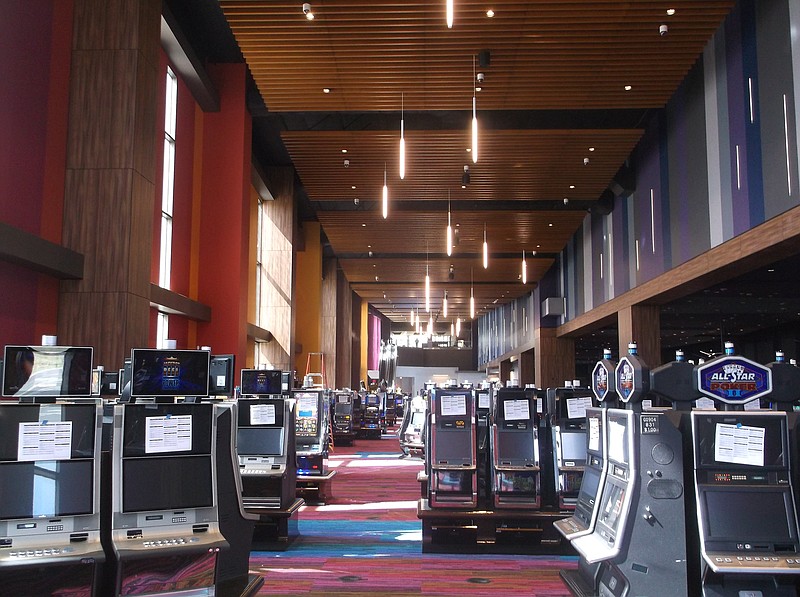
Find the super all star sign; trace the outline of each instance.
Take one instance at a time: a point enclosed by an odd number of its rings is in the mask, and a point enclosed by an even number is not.
[[[724,356],[696,367],[698,390],[703,394],[713,399],[729,404],[743,404],[770,393],[772,389],[772,383],[771,370],[755,362],[740,356]]]

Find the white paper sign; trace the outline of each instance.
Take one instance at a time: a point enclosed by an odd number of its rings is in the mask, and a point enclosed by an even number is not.
[[[618,462],[627,462],[625,450],[625,427],[614,421],[609,421],[608,448],[608,457]]]
[[[591,417],[589,420],[589,437],[588,450],[599,451],[600,447],[600,438],[599,419],[595,417]]]
[[[466,416],[466,396],[462,394],[457,395],[444,395],[441,399],[441,412],[442,416]]]
[[[716,427],[715,440],[715,461],[764,467],[764,450],[765,428],[718,423]]]
[[[536,409],[537,413],[542,414],[543,412],[543,399],[541,398],[537,398],[536,401]]]
[[[57,421],[51,422],[44,421],[40,422],[25,422],[19,423],[19,435],[17,461],[58,460],[69,460],[71,455],[72,421]]]
[[[743,407],[745,411],[756,411],[761,409],[760,399],[755,399],[744,403]]]
[[[490,397],[489,393],[482,392],[478,394],[478,408],[485,409],[490,409]]]
[[[525,399],[520,400],[508,400],[504,401],[504,417],[506,421],[530,420],[529,400]]]
[[[254,404],[250,406],[250,425],[274,425],[276,421],[275,412],[275,404]]]
[[[586,414],[586,409],[592,406],[591,397],[586,397],[566,398],[567,408],[567,417],[570,419],[585,418]]]
[[[216,378],[216,387],[220,388],[225,386],[226,384],[226,376],[224,375],[217,375]]]
[[[652,399],[645,399],[643,400],[642,401],[642,409],[644,410],[648,410],[652,409]]]
[[[192,415],[177,415],[175,416],[160,416],[146,417],[145,436],[145,453],[157,453],[187,451],[192,449]]]

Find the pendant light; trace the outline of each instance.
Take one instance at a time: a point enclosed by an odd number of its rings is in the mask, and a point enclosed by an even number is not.
[[[461,321],[460,317],[457,317],[455,324],[455,335],[456,337],[460,336]]]
[[[443,304],[443,317],[445,318],[447,317],[448,309],[447,293],[446,289],[444,293]]]
[[[471,267],[471,280],[470,301],[469,305],[470,313],[470,319],[474,321],[475,315],[474,287],[473,271]]]
[[[448,214],[446,234],[446,254],[450,257],[452,254],[453,240],[453,236],[451,222],[450,195],[449,189],[448,192]]]
[[[433,334],[433,319],[431,314],[429,317],[427,328],[427,336],[430,338]]]
[[[399,150],[399,176],[402,181],[405,175],[405,152],[404,129],[404,98],[402,93],[401,96],[401,132]]]
[[[487,235],[486,224],[484,224],[484,229],[483,252],[483,265],[484,269],[488,269],[488,248]]]
[[[454,0],[446,0],[446,20],[447,26],[450,30],[452,28],[454,20]]]
[[[525,255],[525,251],[523,249],[522,256],[522,262],[521,277],[523,285],[527,284],[527,271]]]
[[[385,163],[384,176],[384,182],[382,192],[382,215],[385,220],[388,216],[388,189],[387,182],[386,165]]]
[[[472,110],[472,131],[471,129],[472,145],[471,154],[473,163],[477,163],[478,159],[478,125],[476,113],[476,85],[475,58],[473,54],[473,87]]]
[[[426,312],[430,313],[430,280],[429,271],[428,256],[426,251],[426,265],[425,288],[425,308]]]
[[[415,315],[413,307],[412,307],[410,311],[410,318],[409,320],[412,327],[414,326],[414,317]]]

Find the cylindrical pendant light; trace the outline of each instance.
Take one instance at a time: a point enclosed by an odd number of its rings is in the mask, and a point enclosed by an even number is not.
[[[483,252],[483,265],[484,269],[488,269],[488,246],[487,237],[486,224],[484,224],[484,229]]]
[[[447,291],[444,292],[443,303],[443,317],[446,318],[447,316],[448,310]]]
[[[452,28],[454,20],[454,0],[446,0],[446,22],[448,28]]]
[[[384,182],[382,192],[382,215],[385,220],[388,216],[388,191],[386,170],[386,166],[385,164],[384,175]]]
[[[401,93],[401,131],[399,151],[399,176],[401,180],[404,179],[405,173],[405,152],[404,129],[404,99]]]
[[[461,320],[459,316],[456,320],[455,327],[455,333],[456,337],[460,336],[461,322]]]
[[[452,254],[453,240],[453,236],[451,222],[450,197],[448,190],[448,214],[446,234],[446,254],[450,257]]]
[[[474,290],[473,271],[471,267],[471,281],[470,302],[469,306],[470,312],[470,319],[474,321],[475,315],[475,311]]]
[[[527,284],[527,271],[525,255],[525,251],[523,250],[522,254],[521,277],[523,285]]]

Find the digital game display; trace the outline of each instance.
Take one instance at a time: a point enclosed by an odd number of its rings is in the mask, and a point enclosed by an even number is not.
[[[583,432],[570,433],[561,431],[560,436],[561,458],[565,461],[576,461],[581,462],[585,461],[587,456],[586,443],[586,434]]]
[[[92,514],[94,489],[93,468],[94,461],[90,459],[76,460],[21,462],[5,462],[0,465],[0,519],[47,518],[88,514]]]
[[[131,397],[140,397],[209,396],[209,386],[210,352],[203,350],[176,350],[132,349],[132,380]]]
[[[241,391],[242,395],[273,395],[282,393],[282,370],[252,369],[243,369],[241,372]]]
[[[533,471],[497,471],[498,481],[497,486],[500,493],[507,494],[518,494],[528,496],[535,495],[537,488],[536,484],[538,473]]]
[[[87,397],[92,395],[92,369],[93,349],[88,347],[29,346],[5,346],[3,363],[3,380],[2,395],[9,397]]]
[[[472,490],[471,481],[471,475],[464,471],[436,470],[437,491],[450,494],[471,494]]]
[[[210,454],[201,456],[173,456],[130,458],[124,459],[122,465],[122,512],[135,512],[207,507],[213,506],[212,462]]]

